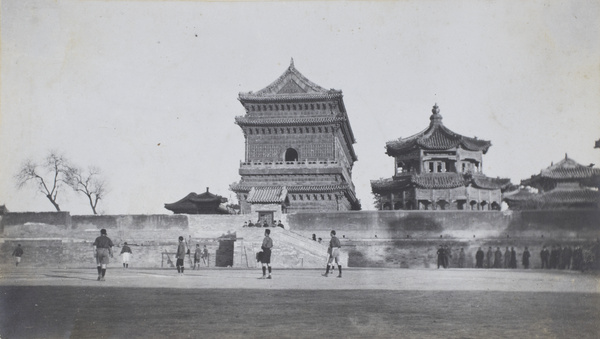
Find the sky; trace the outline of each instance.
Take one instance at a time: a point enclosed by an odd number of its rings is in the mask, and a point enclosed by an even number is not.
[[[364,210],[373,210],[370,180],[392,177],[394,161],[385,154],[385,142],[419,133],[428,126],[433,104],[438,103],[445,126],[457,133],[493,142],[482,163],[487,176],[509,178],[516,184],[567,156],[582,164],[600,164],[600,149],[594,149],[594,141],[600,139],[600,1],[351,1],[267,2],[10,0],[1,1],[0,166],[0,202],[13,212],[55,210],[49,201],[32,187],[17,190],[14,176],[26,159],[40,160],[53,149],[80,166],[99,166],[110,190],[97,207],[103,214],[172,214],[163,207],[193,192],[210,191],[236,201],[228,185],[241,179],[237,171],[244,156],[244,137],[234,118],[245,113],[238,99],[238,93],[261,90],[281,75],[293,58],[296,69],[318,85],[343,91],[344,101],[356,140],[355,148],[358,158],[351,175]],[[57,196],[62,210],[77,214],[92,214],[84,197],[66,189]]]

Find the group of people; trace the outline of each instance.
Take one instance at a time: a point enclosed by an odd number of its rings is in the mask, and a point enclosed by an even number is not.
[[[284,228],[284,226],[280,219],[276,222],[274,219],[272,222],[272,226],[271,224],[270,226],[266,219],[261,222],[260,220],[255,223],[254,223],[250,220],[247,221],[249,222],[244,222],[244,225],[241,227],[274,227],[272,228],[279,227]]]
[[[490,246],[485,254],[481,247],[479,247],[475,257],[476,261],[476,268],[517,268],[517,255],[514,247],[506,247],[503,254],[498,246],[494,252]],[[523,267],[527,269],[529,268],[531,254],[526,246],[521,257]],[[485,258],[485,264],[483,263]]]
[[[582,247],[577,245],[573,249],[569,246],[553,245],[549,251],[544,245],[540,254],[542,265],[541,267],[547,269],[564,269],[583,270],[585,263],[584,253]]]

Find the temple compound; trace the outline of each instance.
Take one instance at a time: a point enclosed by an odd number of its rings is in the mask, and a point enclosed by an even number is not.
[[[502,199],[502,190],[510,185],[510,179],[490,178],[481,173],[483,156],[491,146],[491,142],[463,136],[452,131],[443,125],[438,104],[433,107],[429,127],[423,131],[407,138],[401,138],[386,143],[386,154],[394,158],[394,174],[391,179],[371,180],[372,191],[378,202],[377,209],[384,210],[499,210]]]
[[[270,220],[281,213],[301,211],[336,211],[359,210],[360,206],[351,177],[353,165],[357,158],[353,146],[355,140],[344,104],[342,91],[322,88],[306,78],[295,68],[293,59],[286,71],[270,85],[256,92],[240,93],[239,100],[247,113],[234,119],[242,130],[245,138],[245,159],[240,165],[241,180],[229,187],[236,193],[243,214],[258,212],[259,219]]]
[[[532,209],[560,209],[589,208],[596,209],[600,208],[600,193],[598,189],[600,185],[600,169],[582,165],[564,155],[565,159],[542,170],[539,174],[533,175],[528,179],[522,180],[520,185],[525,188],[504,194],[504,199],[511,209],[517,210]],[[527,188],[537,189],[536,194]]]
[[[227,198],[223,198],[222,196],[213,194],[209,192],[209,188],[207,187],[205,192],[201,194],[191,193],[177,202],[165,204],[165,208],[176,214],[230,214],[230,212],[220,204],[225,204],[228,200]]]

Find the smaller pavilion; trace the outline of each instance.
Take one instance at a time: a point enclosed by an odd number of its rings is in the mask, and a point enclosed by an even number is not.
[[[510,179],[491,178],[484,175],[482,171],[483,156],[492,144],[488,141],[463,136],[452,131],[443,125],[439,107],[435,104],[432,110],[429,127],[421,132],[407,138],[401,138],[386,143],[386,154],[394,158],[394,174],[391,179],[371,180],[372,191],[376,198],[379,210],[499,210],[502,199],[501,191],[510,185]]]
[[[533,175],[528,179],[522,180],[521,184],[524,188],[504,195],[504,201],[508,204],[510,209],[516,210],[531,209],[549,209],[600,208],[600,193],[598,189],[600,185],[600,169],[589,166],[582,165],[571,159],[565,153],[565,158],[556,164],[552,164],[537,175]],[[537,193],[531,192],[530,188],[536,189]]]
[[[220,205],[227,202],[229,200],[221,196],[210,193],[208,186],[205,192],[201,194],[191,193],[177,202],[165,204],[165,208],[176,214],[229,214],[229,211]]]

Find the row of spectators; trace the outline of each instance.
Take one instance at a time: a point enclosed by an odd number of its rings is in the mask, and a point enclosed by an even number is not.
[[[273,220],[271,225],[270,226],[266,219],[261,222],[259,219],[256,223],[251,222],[253,221],[252,220],[248,220],[248,222],[244,222],[243,228],[244,227],[274,227],[272,228],[279,227],[284,228],[284,226],[280,220],[277,221]]]
[[[547,246],[543,246],[540,253],[541,265],[541,269],[578,270],[583,270],[595,268],[600,268],[600,240],[595,243],[585,247],[581,245],[571,246],[552,245],[550,250]],[[495,251],[491,246],[485,252],[480,246],[475,255],[475,268],[517,268],[519,260],[523,268],[528,269],[530,266],[531,253],[526,246],[522,253],[518,256],[514,247],[506,247],[503,252],[500,247],[496,247]],[[442,267],[447,268],[452,257],[452,250],[446,245],[440,245],[437,251],[437,256],[438,268]],[[458,268],[464,268],[467,255],[462,247],[458,255]]]

